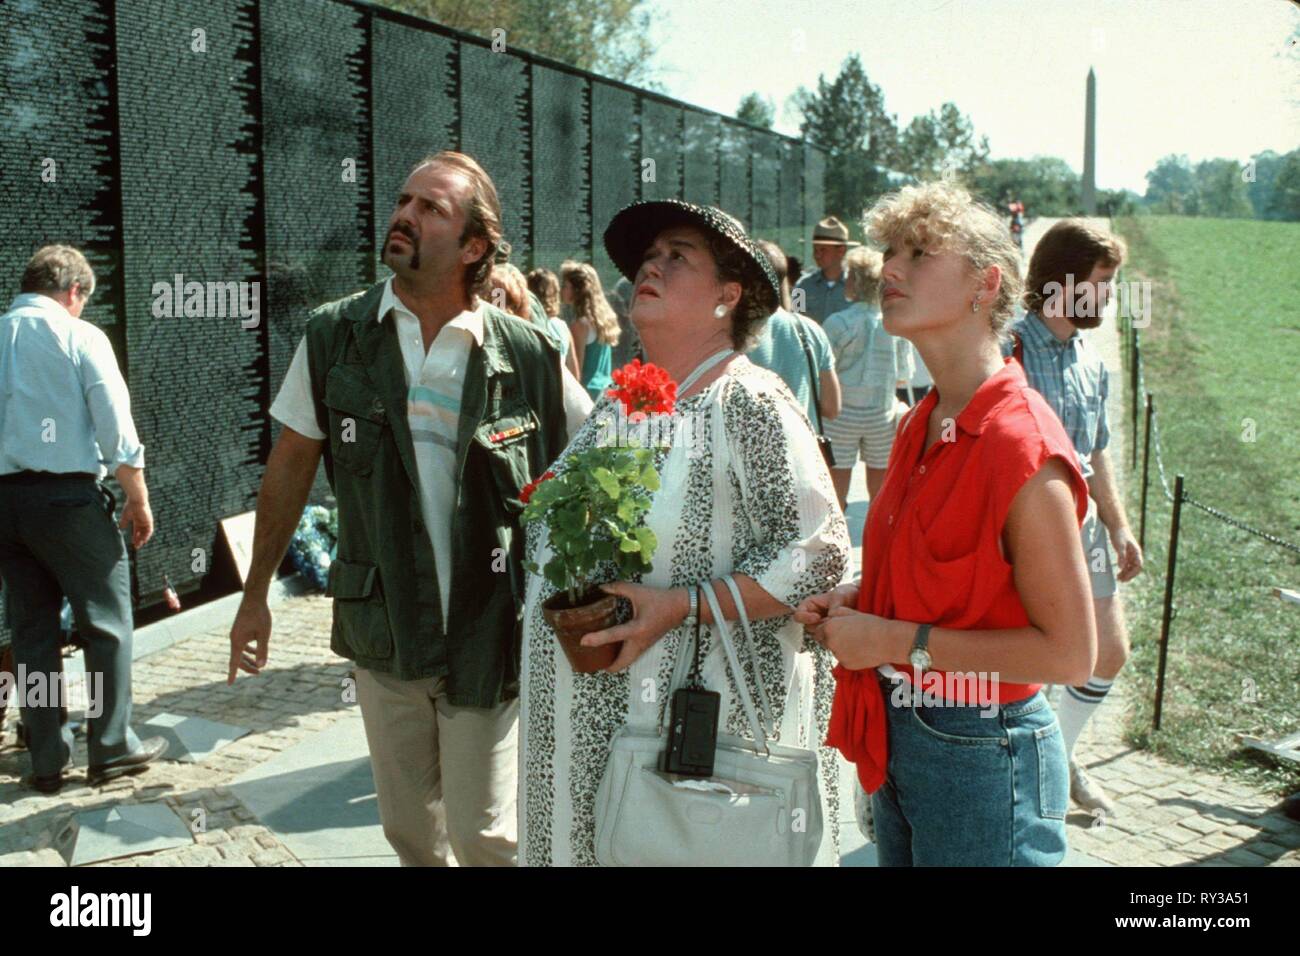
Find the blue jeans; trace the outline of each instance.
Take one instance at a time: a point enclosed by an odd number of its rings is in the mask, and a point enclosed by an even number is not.
[[[889,760],[885,783],[871,797],[880,866],[1053,866],[1061,862],[1067,850],[1065,819],[1068,803],[1069,769],[1059,724],[1043,693],[999,708],[992,714],[977,706],[912,706],[911,701],[895,702],[892,682],[880,677],[888,715]]]

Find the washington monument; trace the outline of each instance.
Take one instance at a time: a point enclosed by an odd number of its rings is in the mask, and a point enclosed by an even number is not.
[[[1087,78],[1086,87],[1085,134],[1082,185],[1082,205],[1085,216],[1093,216],[1096,212],[1095,153],[1096,83],[1094,70],[1090,68]]]

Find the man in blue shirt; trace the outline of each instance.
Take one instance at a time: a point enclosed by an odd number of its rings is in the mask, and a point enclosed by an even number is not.
[[[1081,219],[1065,219],[1052,226],[1037,243],[1030,262],[1025,295],[1026,315],[1011,325],[1011,339],[1002,350],[1022,363],[1029,384],[1039,391],[1056,412],[1073,443],[1090,492],[1089,510],[1080,533],[1092,584],[1098,639],[1098,655],[1093,677],[1084,687],[1065,687],[1057,711],[1066,750],[1069,755],[1084,726],[1103,701],[1129,654],[1129,644],[1115,582],[1132,580],[1142,569],[1143,554],[1131,531],[1108,454],[1109,434],[1106,407],[1110,379],[1104,361],[1088,346],[1079,331],[1101,325],[1114,274],[1124,259],[1123,240]],[[1113,813],[1115,809],[1102,790],[1071,757],[1071,797],[1089,812]],[[1120,568],[1116,574],[1107,545],[1107,531]]]
[[[81,252],[63,245],[38,249],[25,268],[20,294],[0,320],[0,572],[13,639],[15,684],[32,763],[32,787],[47,794],[58,790],[72,761],[73,738],[59,711],[66,704],[59,643],[61,603],[66,595],[86,651],[89,783],[93,785],[142,769],[168,749],[162,736],[140,741],[130,727],[132,614],[128,557],[119,527],[131,526],[133,547],[139,548],[152,536],[153,520],[143,473],[143,451],[130,414],[129,397],[107,335],[79,317],[94,288],[94,274]],[[111,469],[128,498],[119,523],[113,523],[114,499],[99,481]],[[35,683],[48,689],[40,698],[31,691]]]
[[[813,253],[818,269],[798,279],[793,296],[793,310],[808,316],[820,324],[830,315],[848,308],[851,303],[844,293],[845,278],[842,262],[849,248],[861,244],[849,240],[848,228],[833,215],[818,223],[813,233]]]

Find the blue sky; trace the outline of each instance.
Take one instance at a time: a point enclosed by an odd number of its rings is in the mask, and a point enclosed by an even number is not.
[[[1283,152],[1300,147],[1300,48],[1291,46],[1291,35],[1300,24],[1300,7],[1286,0],[840,0],[655,0],[652,36],[658,45],[658,78],[672,97],[732,115],[742,96],[753,89],[776,101],[778,129],[797,135],[797,118],[782,113],[786,98],[801,84],[814,89],[819,74],[833,76],[848,53],[859,52],[869,78],[883,89],[887,107],[904,126],[914,116],[952,100],[989,139],[993,157],[1059,156],[1081,170],[1085,79],[1091,65],[1098,77],[1098,185],[1145,191],[1144,175],[1162,155],[1185,152],[1194,160],[1221,156],[1242,160],[1267,147]]]

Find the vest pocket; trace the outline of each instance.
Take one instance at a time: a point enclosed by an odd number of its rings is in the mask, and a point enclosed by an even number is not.
[[[371,472],[386,422],[386,411],[383,403],[367,380],[336,366],[327,377],[323,403],[329,408],[329,434],[330,450],[334,461],[354,474],[365,476]]]
[[[344,644],[360,658],[373,659],[388,658],[392,652],[392,638],[377,567],[373,565],[335,559],[330,568],[326,594],[334,599],[334,629]]]

